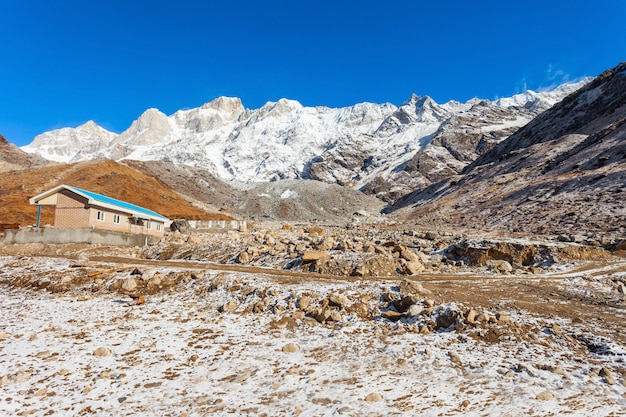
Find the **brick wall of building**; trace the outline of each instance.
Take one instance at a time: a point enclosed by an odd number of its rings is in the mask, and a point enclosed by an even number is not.
[[[57,203],[55,209],[55,214],[54,227],[64,228],[85,227],[89,227],[89,209],[85,206],[87,200],[77,195],[66,190],[62,190],[57,197]]]
[[[130,223],[129,215],[124,213],[101,207],[95,206],[87,206],[87,199],[68,190],[63,190],[58,193],[57,204],[55,210],[55,216],[54,227],[65,228],[91,228],[149,235],[161,237],[164,233],[164,224],[160,222],[150,221],[144,221],[142,225],[134,225]]]

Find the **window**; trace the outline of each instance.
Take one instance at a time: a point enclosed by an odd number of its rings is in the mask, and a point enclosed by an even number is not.
[[[133,225],[136,225],[143,226],[143,219],[135,217],[130,217],[129,219],[129,223]]]
[[[118,215],[114,215],[113,218],[113,223],[118,224],[120,223],[120,216]]]
[[[146,223],[146,227],[149,231],[151,228],[151,222],[147,221]]]
[[[158,223],[156,225],[156,230],[159,231],[161,230],[161,225],[162,224]]]
[[[105,213],[102,211],[98,211],[97,214],[97,220],[100,221],[105,221]]]

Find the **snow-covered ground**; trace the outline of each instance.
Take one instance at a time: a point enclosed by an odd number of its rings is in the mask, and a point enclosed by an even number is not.
[[[507,312],[511,321],[500,325],[504,335],[497,344],[471,338],[469,331],[441,330],[420,333],[412,318],[393,322],[375,314],[372,319],[360,318],[347,307],[338,310],[342,319],[324,324],[297,314],[302,294],[321,300],[329,294],[343,294],[351,304],[359,302],[375,310],[381,293],[396,291],[397,281],[294,280],[267,275],[195,270],[151,266],[141,267],[145,281],[183,275],[176,285],[148,297],[144,305],[128,306],[129,298],[107,289],[112,282],[132,277],[129,270],[119,269],[96,274],[98,265],[84,266],[63,258],[0,257],[0,415],[193,416],[215,415],[388,416],[496,415],[503,416],[536,415],[626,415],[626,388],[624,384],[626,349],[610,340],[598,340],[606,349],[593,353],[569,336],[567,321],[547,329],[545,319],[514,311]],[[514,325],[533,333],[519,339],[504,331]],[[55,292],[47,281],[73,283],[67,291]],[[35,282],[40,289],[15,288],[15,282]],[[252,310],[263,295],[266,308],[260,313]],[[561,284],[580,286],[580,280],[567,278]],[[463,309],[453,303],[442,307]],[[234,299],[232,310],[223,307]]]

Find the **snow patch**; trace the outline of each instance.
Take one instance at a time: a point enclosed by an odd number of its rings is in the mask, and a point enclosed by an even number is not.
[[[286,190],[280,195],[280,197],[281,199],[296,198],[298,197],[298,193],[292,190],[288,190],[290,189]]]

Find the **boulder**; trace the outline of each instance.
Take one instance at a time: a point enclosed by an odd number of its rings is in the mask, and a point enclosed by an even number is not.
[[[98,347],[93,353],[94,356],[99,357],[104,357],[109,356],[111,355],[111,351],[108,348],[104,347]]]
[[[496,270],[501,273],[511,273],[513,270],[513,268],[509,262],[504,260],[488,260],[487,259],[486,264],[490,269]]]
[[[327,260],[331,258],[331,256],[329,253],[320,251],[307,251],[303,253],[302,258],[302,262],[304,263],[308,263],[315,262],[321,260]]]
[[[422,284],[416,281],[408,279],[405,279],[400,282],[399,288],[400,292],[404,294],[415,295],[421,295],[428,294],[431,292],[423,288]]]
[[[282,352],[287,353],[295,353],[299,351],[300,350],[300,346],[295,343],[289,343],[282,347]]]
[[[336,246],[336,244],[335,240],[331,237],[326,237],[317,245],[317,249],[320,251],[326,251],[332,249]]]
[[[200,236],[196,235],[191,235],[187,237],[186,243],[190,244],[191,245],[199,245],[202,243],[202,239]]]
[[[381,312],[381,317],[393,321],[397,321],[402,318],[403,314],[395,311],[390,310],[388,311]]]
[[[250,257],[247,251],[243,251],[241,252],[240,252],[236,259],[236,262],[242,264],[246,264],[250,262]]]
[[[178,231],[182,233],[186,233],[190,230],[190,226],[188,221],[183,219],[178,219],[171,222],[170,226],[170,230],[173,231]]]
[[[415,261],[411,261],[404,264],[404,272],[409,275],[416,275],[421,273],[425,268],[423,264],[420,260],[413,260]]]
[[[378,402],[382,401],[383,398],[382,397],[379,393],[370,393],[365,397],[365,401],[368,402]]]
[[[413,295],[407,295],[398,299],[392,300],[391,304],[397,311],[403,313],[407,311],[410,307],[416,304],[421,301],[417,296]]]
[[[138,285],[135,279],[131,277],[130,277],[122,281],[121,288],[125,291],[131,292],[136,290],[138,286]]]
[[[341,308],[346,308],[349,303],[348,299],[345,295],[341,294],[330,294],[328,298],[329,305],[334,306]]]
[[[223,313],[235,310],[238,306],[238,301],[235,299],[233,299],[229,301],[221,306],[218,310]]]
[[[473,324],[476,320],[476,318],[478,314],[474,309],[470,309],[467,313],[465,318],[465,322],[469,324]]]

